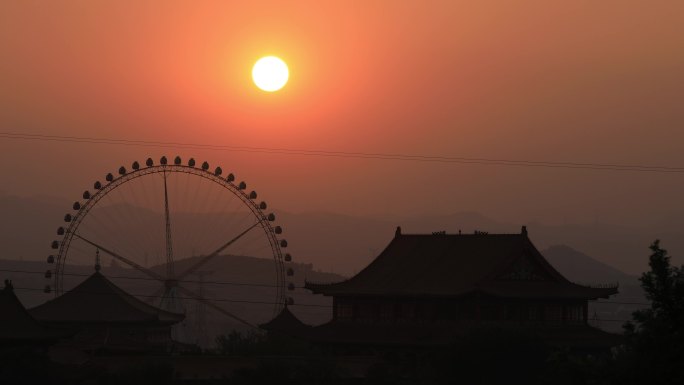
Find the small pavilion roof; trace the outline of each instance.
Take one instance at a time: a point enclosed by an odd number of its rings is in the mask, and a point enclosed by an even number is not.
[[[37,340],[56,339],[57,335],[48,331],[45,327],[32,317],[24,307],[16,296],[10,282],[6,280],[6,285],[4,289],[0,290],[0,341],[16,341]]]
[[[71,290],[56,298],[29,310],[30,314],[37,319],[42,321],[62,323],[147,323],[168,325],[178,323],[184,319],[184,314],[179,314],[166,311],[148,304],[134,297],[118,287],[98,271]]]
[[[532,298],[587,299],[604,298],[617,293],[617,286],[597,288],[587,287],[570,282],[549,264],[528,238],[527,231],[524,226],[522,232],[517,234],[491,234],[480,232],[472,234],[446,234],[442,232],[431,234],[402,234],[398,227],[395,237],[373,262],[353,277],[342,282],[327,284],[305,283],[305,287],[315,293],[333,296],[415,296],[446,297],[461,296],[475,291],[501,297]]]
[[[301,321],[285,306],[279,314],[274,318],[266,323],[259,325],[259,327],[267,331],[273,331],[291,335],[299,335],[302,331],[310,328],[310,326],[305,324]]]

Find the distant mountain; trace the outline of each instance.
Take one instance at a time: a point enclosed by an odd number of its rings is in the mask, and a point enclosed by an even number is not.
[[[353,217],[335,214],[308,213],[296,214],[282,212],[279,217],[298,259],[313,262],[318,266],[348,275],[360,270],[373,260],[389,243],[397,226],[401,226],[404,233],[427,233],[444,230],[448,233],[483,231],[491,233],[518,233],[522,225],[526,225],[532,242],[541,250],[562,243],[585,251],[606,265],[615,267],[630,274],[637,275],[648,269],[649,245],[656,239],[660,239],[673,257],[673,263],[678,264],[684,263],[684,227],[668,227],[656,226],[644,228],[635,228],[597,223],[583,224],[547,225],[535,222],[516,224],[498,222],[476,213],[464,212],[441,216],[433,216],[387,219]]]
[[[314,264],[317,269],[349,276],[367,266],[386,246],[393,236],[396,226],[401,226],[405,233],[425,233],[444,230],[449,233],[483,231],[494,233],[519,233],[521,225],[526,224],[532,240],[537,247],[542,249],[561,244],[569,245],[595,257],[596,260],[630,274],[637,275],[646,270],[649,252],[648,247],[654,239],[661,239],[663,246],[671,252],[675,265],[684,262],[684,226],[678,216],[654,220],[640,228],[597,223],[581,224],[547,225],[535,222],[514,224],[500,222],[472,212],[463,212],[439,216],[391,217],[357,217],[331,213],[310,212],[306,213],[295,213],[276,211],[276,223],[284,228],[282,237],[286,238],[295,261]],[[5,220],[0,222],[0,240],[3,246],[0,258],[12,259],[43,260],[51,253],[49,243],[56,238],[56,228],[64,224],[63,215],[72,211],[70,201],[59,204],[57,199],[41,197],[31,198],[0,195],[0,210]],[[150,220],[127,224],[140,238],[130,238],[131,244],[144,242],[144,236],[162,236],[162,226],[149,225],[159,221],[151,217],[160,215],[149,211],[148,216]],[[206,223],[216,223],[220,213],[189,214],[185,213],[175,218],[206,219]],[[124,212],[137,211],[140,215],[146,211],[130,206],[115,208]],[[112,207],[102,211],[114,211]]]
[[[255,323],[261,323],[272,317],[275,284],[274,265],[273,260],[244,256],[224,255],[215,258],[200,269],[199,273],[184,278],[183,286],[214,300],[217,304]],[[623,320],[631,318],[631,312],[644,306],[645,300],[637,279],[568,246],[558,245],[541,251],[548,261],[568,279],[581,284],[599,284],[620,282],[620,293],[610,299],[591,303],[589,311],[594,325],[616,332],[620,331]],[[331,298],[313,294],[301,288],[306,280],[318,282],[337,282],[346,278],[336,274],[315,270],[313,264],[293,263],[295,275],[289,279],[298,288],[288,292],[296,304],[290,308],[303,321],[310,324],[320,324],[331,318]],[[52,294],[44,294],[41,289],[52,281],[44,279],[43,272],[51,266],[41,261],[0,260],[0,276],[4,279],[13,279],[18,296],[27,307],[33,307],[51,298]],[[126,291],[143,299],[158,303],[162,285],[139,272],[106,258],[109,263],[102,267],[102,272]],[[206,310],[205,325],[198,329],[195,315],[200,309],[197,303],[185,300],[186,306],[190,315],[185,327],[190,335],[204,335],[202,344],[209,346],[215,335],[243,326],[213,310]],[[65,290],[73,287],[93,272],[93,265],[67,265],[65,271]],[[175,265],[176,272],[181,273],[202,257],[192,257],[178,260]],[[155,265],[148,268],[164,276],[166,266]]]
[[[297,214],[280,212],[278,217],[286,232],[285,234],[291,243],[293,252],[299,260],[310,261],[320,268],[347,275],[351,275],[367,266],[390,242],[397,226],[401,226],[404,233],[427,233],[444,230],[450,233],[456,233],[460,231],[471,232],[478,230],[493,232],[511,232],[520,231],[520,227],[516,227],[496,222],[476,213],[466,212],[437,217],[429,217],[394,219],[363,218],[329,213],[301,213]]]
[[[3,246],[0,252],[0,258],[15,259],[45,260],[50,253],[50,242],[56,238],[56,230],[62,224],[62,220],[70,207],[67,202],[58,203],[57,199],[49,199],[44,197],[32,198],[19,197],[10,195],[0,195],[0,213],[2,217],[0,224],[0,242]]]
[[[684,230],[677,215],[636,228],[603,224],[569,224],[552,226],[533,222],[526,224],[530,238],[555,267],[570,280],[584,284],[620,283],[620,294],[607,302],[591,303],[590,313],[598,319],[595,324],[609,330],[618,331],[623,321],[646,302],[636,276],[648,268],[648,245],[658,237],[673,256],[673,264],[681,264],[684,259]],[[321,282],[339,281],[359,271],[371,262],[392,239],[396,226],[401,226],[404,233],[429,233],[433,231],[445,231],[449,233],[484,231],[492,233],[519,233],[521,225],[499,222],[473,212],[465,212],[436,216],[366,218],[329,213],[293,213],[276,211],[276,223],[284,228],[281,238],[288,239],[288,250],[294,257],[294,285],[301,287],[305,279]],[[19,197],[0,194],[0,211],[4,220],[0,222],[0,279],[13,278],[20,299],[30,308],[52,297],[41,290],[47,282],[43,276],[48,267],[46,257],[54,252],[49,243],[57,238],[56,229],[64,225],[63,216],[70,211],[72,203],[49,197]],[[234,255],[220,257],[203,267],[206,281],[223,282],[203,284],[205,296],[220,299],[223,305],[257,322],[268,320],[272,315],[273,290],[267,286],[273,283],[273,262],[267,259]],[[112,226],[103,232],[102,243],[129,247],[141,264],[148,265],[148,254],[135,245],[157,250],[157,255],[149,255],[151,265],[163,258],[157,245],[163,245],[163,228],[160,213],[128,205],[113,205],[99,210],[103,219],[121,213],[126,218],[138,218],[138,221],[125,221],[126,237],[115,238],[117,224],[104,222],[103,226]],[[311,324],[325,322],[331,315],[329,298],[313,295],[301,288],[289,293],[298,305],[292,307],[293,312],[304,321]],[[181,227],[183,219],[207,223],[198,235],[202,241],[203,231],[214,227],[226,214],[205,211],[201,213],[177,213],[175,229],[183,235],[193,229]],[[141,279],[111,278],[128,292],[147,298],[159,290],[159,283]],[[83,258],[68,267],[67,284],[73,286],[92,272],[90,250],[85,250]],[[206,345],[211,343],[211,336],[241,326],[209,310]],[[111,258],[105,257],[104,273],[111,277],[144,277],[135,271],[116,264],[109,265]],[[199,257],[178,258],[176,271],[181,271]],[[195,275],[185,284],[195,291],[200,289],[200,277]],[[177,255],[197,255],[186,248]],[[164,266],[151,266],[153,270],[163,271]],[[199,311],[198,305],[192,305],[191,312]],[[238,254],[254,255],[234,250],[229,250]],[[188,330],[198,327],[188,323]],[[251,285],[235,285],[231,283],[247,283]],[[118,243],[117,239],[125,239],[124,244]]]
[[[619,283],[618,294],[608,299],[600,299],[596,301],[591,301],[589,305],[589,312],[590,324],[612,332],[621,332],[625,321],[631,319],[633,311],[646,307],[648,303],[641,288],[637,276],[629,275],[596,259],[565,245],[555,245],[541,251],[548,261],[562,274],[568,279],[576,283],[588,285],[610,284]]]
[[[595,259],[568,246],[562,245],[556,245],[548,248],[541,252],[552,265],[562,274],[570,280],[577,283],[592,284],[621,283],[621,285],[633,285],[637,283],[637,277],[625,274],[621,271]]]
[[[649,246],[656,239],[661,239],[664,247],[670,251],[673,258],[673,263],[678,264],[684,263],[684,227],[665,228],[660,226],[632,227],[601,223],[582,224],[546,225],[532,222],[528,226],[530,237],[538,248],[546,248],[553,245],[564,244],[582,250],[598,259],[605,264],[615,267],[629,274],[639,275],[648,269]]]
[[[243,256],[221,255],[211,260],[196,273],[182,278],[181,283],[183,287],[211,300],[214,304],[256,325],[266,322],[274,316],[277,283],[273,260]],[[331,298],[315,295],[303,289],[305,278],[318,282],[333,282],[344,280],[343,276],[317,271],[309,264],[294,263],[289,265],[296,273],[287,280],[295,284],[295,289],[285,294],[295,300],[290,309],[302,321],[309,324],[322,324],[332,317]],[[0,278],[12,280],[17,296],[28,309],[54,298],[54,293],[43,293],[46,284],[54,287],[52,279],[45,279],[44,273],[50,266],[44,262],[0,259]],[[188,316],[181,327],[187,337],[182,340],[199,343],[206,347],[211,346],[215,337],[235,329],[245,329],[244,325],[211,308],[194,301],[186,292],[178,292]],[[102,266],[101,273],[128,293],[159,307],[164,285],[137,270],[126,267],[120,263],[110,263]],[[64,290],[68,291],[94,273],[94,265],[66,265],[64,271]],[[175,264],[175,270],[178,275],[197,262],[201,256],[178,260]],[[166,265],[156,265],[148,268],[165,277]]]

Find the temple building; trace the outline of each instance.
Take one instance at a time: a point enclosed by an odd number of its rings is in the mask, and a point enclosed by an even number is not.
[[[177,344],[171,339],[171,327],[184,319],[184,315],[169,312],[150,305],[136,298],[122,290],[100,273],[98,264],[96,271],[89,277],[73,289],[56,298],[29,310],[32,316],[52,329],[71,333],[72,337],[60,344],[86,352],[105,351],[113,353],[150,352],[168,352],[173,350]]]
[[[530,241],[525,226],[519,234],[490,234],[482,232],[471,234],[448,234],[441,232],[430,234],[403,234],[398,227],[394,238],[373,262],[353,277],[338,283],[321,284],[306,282],[304,287],[315,293],[333,297],[332,322],[311,329],[309,334],[311,340],[332,343],[423,345],[446,344],[472,328],[490,327],[533,331],[552,344],[582,347],[604,347],[615,342],[613,336],[588,325],[588,301],[608,297],[617,293],[617,285],[590,287],[570,282],[551,266]]]
[[[312,327],[305,324],[301,321],[285,306],[276,317],[266,323],[259,325],[260,328],[270,333],[296,337],[304,334]]]
[[[63,335],[49,330],[43,325],[32,317],[24,307],[16,296],[11,281],[5,279],[5,286],[0,292],[0,349],[4,347],[21,346],[47,346],[57,341]]]

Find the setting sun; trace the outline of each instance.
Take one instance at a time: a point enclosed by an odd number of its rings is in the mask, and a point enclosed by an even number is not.
[[[287,64],[279,58],[274,56],[267,56],[258,60],[254,65],[252,71],[252,78],[257,87],[264,91],[271,92],[279,90],[287,83],[289,76],[289,72]]]

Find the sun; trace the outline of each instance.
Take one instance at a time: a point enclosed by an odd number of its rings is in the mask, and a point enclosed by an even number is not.
[[[252,69],[252,77],[256,86],[262,90],[268,92],[274,92],[280,90],[288,82],[289,76],[289,70],[287,64],[280,58],[273,56],[267,56],[259,59],[254,65]]]

